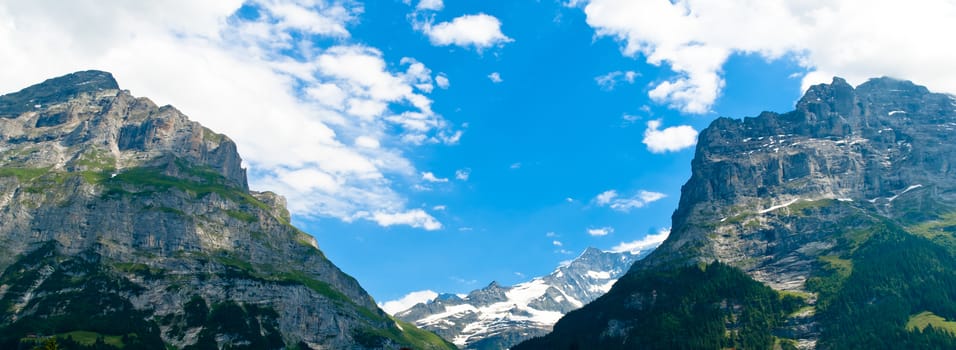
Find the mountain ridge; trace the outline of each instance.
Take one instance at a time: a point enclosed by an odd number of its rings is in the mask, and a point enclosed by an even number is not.
[[[578,257],[559,266],[548,275],[542,276],[511,286],[503,286],[494,281],[463,296],[452,294],[440,294],[434,299],[426,303],[419,303],[407,309],[394,313],[394,316],[436,333],[460,347],[468,349],[506,349],[526,339],[546,333],[562,314],[578,308],[604,294],[618,278],[635,262],[647,255],[656,246],[651,246],[639,251],[610,252],[588,247]]]

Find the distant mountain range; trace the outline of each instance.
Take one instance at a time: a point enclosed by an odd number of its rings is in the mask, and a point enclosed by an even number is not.
[[[568,312],[579,308],[607,292],[620,276],[626,272],[631,264],[647,255],[656,246],[637,252],[609,252],[589,247],[577,258],[558,267],[551,274],[512,286],[502,286],[495,282],[462,296],[451,294],[442,294],[430,302],[418,304],[406,310],[395,313],[395,317],[415,324],[424,329],[432,331],[462,348],[469,349],[506,349],[524,340],[548,333],[555,322]]]

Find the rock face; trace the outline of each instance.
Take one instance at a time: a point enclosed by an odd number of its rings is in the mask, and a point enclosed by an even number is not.
[[[121,89],[108,72],[87,71],[56,78],[0,98],[0,305],[5,311],[0,319],[0,348],[14,348],[26,334],[61,335],[78,331],[96,332],[105,337],[121,338],[128,348],[254,348],[258,349],[293,348],[451,348],[450,344],[407,323],[398,323],[380,310],[360,285],[325,258],[314,239],[290,225],[284,199],[272,193],[250,192],[235,144],[227,137],[204,128],[170,106],[159,107],[147,99],[134,97]]]
[[[551,274],[509,287],[502,286],[494,282],[484,288],[473,291],[466,296],[443,294],[431,302],[418,304],[407,310],[396,313],[395,317],[411,322],[424,329],[432,331],[460,347],[468,349],[506,349],[526,339],[547,334],[555,322],[563,315],[582,306],[607,292],[618,278],[627,271],[631,264],[647,255],[650,250],[642,252],[606,252],[593,248],[588,248],[578,257],[570,262],[555,269]]]
[[[930,335],[908,333],[906,314],[915,314],[924,309],[946,309],[956,298],[951,295],[926,302],[921,296],[901,297],[917,286],[946,289],[943,285],[927,285],[926,279],[951,280],[955,268],[951,263],[953,248],[953,215],[956,205],[956,101],[952,95],[934,93],[910,82],[884,78],[873,79],[855,88],[836,77],[831,84],[813,85],[791,113],[780,114],[768,112],[742,120],[719,118],[700,133],[690,180],[682,187],[679,208],[674,212],[670,237],[647,258],[635,264],[623,280],[644,281],[668,272],[718,262],[743,271],[751,278],[789,296],[799,296],[805,306],[788,314],[762,316],[769,326],[760,332],[774,347],[845,348],[852,337],[857,347],[872,341],[862,330],[886,337],[881,344],[946,344]],[[559,322],[551,336],[523,344],[520,348],[594,348],[596,344],[639,344],[656,338],[635,327],[643,321],[617,317],[606,311],[616,308],[643,310],[657,316],[671,311],[627,304],[639,300],[660,300],[657,291],[640,291],[637,286],[619,282],[608,295]],[[911,245],[921,264],[934,265],[934,272],[902,273],[890,250]],[[848,303],[868,295],[870,303],[887,298],[883,293],[893,293],[895,310],[877,316],[865,301],[859,304]],[[724,322],[717,344],[739,348],[738,323]],[[600,325],[590,330],[561,327],[586,321]],[[868,328],[860,325],[876,322],[866,317],[892,320],[894,326],[881,324]],[[658,331],[679,328],[681,322],[668,326],[643,324]],[[723,316],[737,319],[732,309]],[[839,309],[831,305],[838,301],[846,305]],[[956,314],[948,313],[943,317],[952,320]],[[729,295],[722,305],[735,300]]]

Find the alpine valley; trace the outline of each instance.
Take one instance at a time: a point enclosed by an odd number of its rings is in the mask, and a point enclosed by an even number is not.
[[[624,274],[633,263],[647,255],[655,246],[641,251],[606,252],[595,248],[588,248],[578,257],[561,265],[548,275],[512,286],[502,286],[495,282],[465,295],[441,294],[428,303],[420,303],[406,310],[395,313],[395,317],[413,323],[422,328],[433,332],[465,349],[506,349],[530,338],[547,334],[558,319],[568,312],[579,308],[607,292],[620,276]]]
[[[718,118],[699,134],[696,153],[666,240],[651,253],[605,252],[592,248],[548,274],[507,288],[496,283],[464,295],[447,294],[389,316],[357,282],[326,259],[314,238],[292,226],[284,198],[274,193],[250,191],[234,142],[190,120],[175,108],[130,95],[105,71],[83,71],[55,78],[0,98],[0,316],[0,349],[29,349],[46,344],[68,349],[450,349],[457,346],[477,349],[956,349],[956,98],[904,81],[879,77],[855,87],[840,79],[810,87],[791,113],[766,113],[742,119]]]
[[[559,320],[551,334],[522,343],[518,349],[956,349],[956,151],[956,99],[908,82],[887,78],[873,79],[854,88],[838,77],[830,83],[812,86],[788,114],[766,113],[741,120],[719,118],[700,133],[690,179],[682,188],[679,206],[672,216],[672,233],[658,249],[636,264],[603,296]]]
[[[307,349],[452,349],[454,345],[384,313],[361,286],[324,257],[314,239],[289,224],[290,216],[280,195],[250,191],[235,144],[227,137],[204,128],[170,106],[160,106],[120,89],[109,72],[84,71],[53,79],[0,98],[0,310],[0,349],[32,348],[40,338],[56,339],[61,349]]]

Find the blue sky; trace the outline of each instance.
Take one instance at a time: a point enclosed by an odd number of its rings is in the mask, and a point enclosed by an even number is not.
[[[758,56],[734,56],[725,67],[728,87],[711,112],[697,115],[684,114],[648,99],[649,83],[673,77],[674,72],[621,54],[620,43],[608,38],[596,38],[580,10],[552,2],[508,2],[508,6],[493,6],[480,2],[447,2],[443,10],[434,14],[436,21],[449,21],[464,14],[485,13],[502,21],[501,31],[513,41],[478,51],[456,46],[434,46],[404,18],[410,7],[400,2],[366,2],[362,21],[351,32],[368,45],[381,48],[387,57],[413,56],[450,79],[450,87],[433,91],[434,109],[465,132],[459,144],[430,146],[417,150],[413,158],[419,168],[449,182],[429,184],[430,191],[406,191],[410,205],[427,209],[444,205],[445,210],[428,210],[445,225],[441,231],[426,231],[406,226],[381,227],[373,223],[297,218],[297,224],[316,235],[328,257],[358,278],[378,300],[391,300],[413,290],[430,289],[440,292],[466,292],[495,280],[508,284],[550,272],[561,261],[573,258],[588,246],[606,249],[670,227],[670,214],[676,208],[680,187],[689,176],[693,147],[661,154],[651,153],[642,142],[647,121],[661,119],[665,126],[690,125],[699,131],[718,115],[738,116],[755,115],[763,110],[789,111],[800,93],[800,79],[788,76],[805,71],[785,57],[772,62]],[[609,189],[627,197],[642,190],[664,193],[667,197],[625,212],[598,205],[594,198]],[[621,76],[613,88],[598,85],[597,78],[613,72],[636,72],[632,83]],[[605,236],[591,236],[587,230],[606,227],[614,230]],[[455,179],[456,170],[471,169],[467,182]],[[497,72],[503,81],[495,83],[487,75]]]
[[[496,280],[507,285],[546,273],[589,246],[605,249],[640,246],[649,236],[666,230],[689,172],[695,135],[717,116],[750,117],[764,110],[789,111],[805,87],[841,76],[854,84],[882,75],[910,79],[938,91],[956,93],[956,46],[942,45],[956,29],[956,3],[932,0],[911,4],[890,0],[793,1],[543,0],[534,1],[414,0],[279,0],[163,1],[83,0],[65,3],[56,1],[0,2],[0,92],[10,92],[54,76],[85,69],[109,70],[134,95],[173,105],[198,122],[235,140],[248,169],[252,189],[274,191],[287,197],[296,225],[314,235],[331,260],[358,280],[379,301],[394,300],[412,291],[465,292]]]

